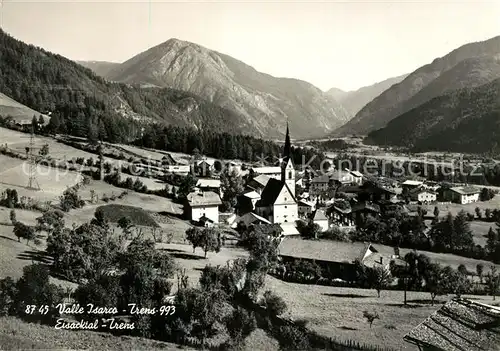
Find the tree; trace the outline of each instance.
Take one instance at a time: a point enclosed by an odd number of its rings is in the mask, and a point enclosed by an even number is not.
[[[490,220],[491,216],[492,216],[492,212],[491,209],[487,208],[486,210],[485,208],[485,218],[486,220]]]
[[[481,219],[482,217],[482,212],[480,208],[478,207],[476,207],[475,210],[476,215],[478,219]]]
[[[480,282],[482,285],[483,281],[484,265],[482,263],[478,263],[476,266],[476,271],[478,278],[479,276]]]
[[[49,153],[49,146],[48,144],[44,144],[40,150],[39,151],[39,155],[43,157],[47,156]]]
[[[439,216],[439,212],[440,214],[439,208],[436,206],[435,206],[433,214],[434,214],[434,217],[438,218]]]
[[[126,238],[129,239],[131,235],[131,230],[134,226],[131,221],[128,217],[123,217],[118,220],[118,227],[121,228]]]
[[[393,282],[393,278],[389,270],[384,267],[378,266],[371,269],[369,274],[370,278],[371,287],[376,290],[379,298],[380,296],[380,292],[389,286]]]
[[[464,274],[462,275],[466,276],[468,275],[468,271],[465,265],[464,264],[460,264],[457,269],[459,273]]]
[[[72,187],[65,190],[60,198],[60,204],[61,208],[64,212],[68,212],[72,209],[80,208],[84,206],[85,204],[86,203],[82,200],[78,194],[78,190],[74,187]]]
[[[16,307],[15,304],[17,293],[18,295],[16,284],[11,277],[7,277],[0,280],[0,316],[7,316],[13,314]]]
[[[20,239],[23,238],[27,240],[28,244],[30,240],[34,240],[36,237],[35,231],[33,227],[24,224],[24,223],[16,221],[15,225],[14,226],[14,233],[17,238],[18,236],[18,240],[20,243]]]
[[[454,270],[450,267],[445,267],[443,271],[443,276],[445,284],[445,289],[447,293],[452,293],[459,297],[464,294],[469,292],[471,289],[471,283],[467,277],[467,276],[461,273],[457,270]]]
[[[244,183],[242,177],[234,169],[230,171],[226,167],[220,176],[221,184],[221,191],[223,195],[222,200],[226,211],[235,207],[236,203],[237,196],[243,192],[244,188]]]
[[[42,264],[33,264],[23,268],[23,276],[17,282],[16,287],[18,292],[16,301],[16,305],[19,315],[22,315],[31,320],[40,320],[51,324],[58,315],[58,310],[54,307],[63,300],[64,292],[62,288],[49,282],[49,271],[48,267]],[[33,305],[40,306],[49,305],[48,314],[26,314],[26,305]]]
[[[196,227],[192,227],[187,230],[186,231],[186,239],[192,244],[193,248],[193,253],[195,253],[195,249],[198,247],[202,247],[203,243],[203,234],[201,229]]]
[[[446,287],[444,273],[440,265],[433,262],[428,268],[425,275],[425,285],[426,289],[431,295],[431,305],[434,305],[435,298],[440,295],[446,295]]]
[[[10,216],[9,217],[12,224],[15,225],[15,224],[17,220],[17,218],[16,213],[14,209],[13,208],[10,212]]]
[[[372,325],[375,320],[380,318],[379,314],[377,312],[373,312],[365,311],[363,313],[363,317],[366,319],[370,326],[371,329],[372,327]]]
[[[64,275],[69,279],[77,282],[86,279],[90,279],[103,274],[113,268],[121,245],[117,238],[110,233],[108,228],[104,228],[94,224],[86,223],[72,230],[66,229],[54,232],[47,237],[47,247],[46,251],[54,258],[53,263],[53,268],[60,273]]]
[[[219,252],[221,247],[220,232],[214,228],[205,228],[202,232],[202,247],[204,251],[205,256],[204,257],[206,258],[208,252]]]
[[[31,126],[33,131],[33,133],[38,133],[38,120],[35,115],[33,115],[32,120]]]
[[[237,306],[233,311],[225,320],[225,325],[227,330],[230,337],[230,342],[232,346],[241,345],[244,339],[252,333],[256,329],[257,325],[254,313],[253,312],[249,312],[243,308]]]
[[[497,273],[497,268],[493,264],[490,268],[490,272],[488,272],[485,278],[485,281],[488,293],[493,297],[493,300],[495,300],[500,287],[500,274]]]
[[[282,298],[271,291],[267,290],[264,294],[261,300],[260,304],[265,307],[268,313],[273,316],[278,316],[282,314],[286,311],[287,307],[286,303]]]
[[[56,210],[51,210],[44,212],[42,216],[36,219],[37,222],[36,229],[37,232],[45,231],[49,235],[54,232],[63,230],[65,225],[63,212]]]
[[[191,193],[194,189],[196,185],[197,181],[197,179],[190,174],[186,175],[188,176],[183,177],[182,183],[180,185],[178,190],[177,191],[177,196],[181,199],[185,199],[189,193]]]

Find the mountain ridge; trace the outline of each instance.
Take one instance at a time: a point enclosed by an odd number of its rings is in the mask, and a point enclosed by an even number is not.
[[[366,105],[349,121],[332,134],[336,136],[345,136],[351,134],[363,135],[383,127],[390,121],[400,115],[416,107],[410,100],[421,91],[429,86],[429,84],[447,71],[452,69],[462,61],[475,58],[481,58],[496,57],[500,52],[500,35],[486,40],[465,44],[443,56],[435,59],[431,62],[415,70],[399,83],[392,86]],[[432,84],[428,91],[420,94],[428,99],[439,96],[443,91],[450,90],[457,87],[450,87],[450,89],[439,89],[434,92]],[[471,86],[476,86],[485,83],[485,80],[474,81],[473,77],[468,77],[471,79],[464,81],[464,85]],[[418,101],[422,103],[426,101]]]
[[[386,79],[368,86],[364,86],[356,90],[346,91],[336,88],[332,88],[326,92],[337,99],[352,116],[354,116],[367,104],[375,98],[393,85],[399,83],[409,75],[407,73],[399,76]]]
[[[166,86],[196,94],[220,106],[231,110],[246,117],[251,125],[264,135],[270,137],[280,137],[284,134],[282,126],[288,121],[291,128],[297,131],[296,137],[300,138],[307,137],[324,136],[348,120],[349,115],[339,102],[310,83],[294,78],[278,78],[258,71],[251,66],[230,56],[187,41],[172,38],[131,58],[109,73],[106,78],[124,83],[159,86]]]

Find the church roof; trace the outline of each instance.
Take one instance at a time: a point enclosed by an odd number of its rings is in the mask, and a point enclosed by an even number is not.
[[[255,205],[259,207],[269,206],[274,204],[281,191],[283,187],[287,187],[289,191],[292,195],[293,200],[296,202],[292,192],[288,187],[285,182],[272,178],[268,182],[261,195],[261,199]]]

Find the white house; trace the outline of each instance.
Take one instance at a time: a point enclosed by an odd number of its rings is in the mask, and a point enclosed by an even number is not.
[[[312,195],[317,195],[323,192],[328,190],[330,182],[330,178],[326,175],[321,175],[323,176],[318,176],[314,178],[310,181],[309,193]]]
[[[480,189],[473,187],[466,186],[468,187],[456,187],[449,189],[450,196],[452,201],[460,204],[464,204],[473,203],[479,201]]]
[[[219,223],[219,207],[222,203],[219,195],[214,192],[209,191],[205,192],[193,192],[187,195],[187,206],[188,216],[190,220],[197,222],[204,217],[211,220],[214,223]]]
[[[328,218],[322,210],[316,210],[316,211],[313,218],[313,222],[316,224],[318,224],[323,232],[328,230],[329,228],[329,222]]]
[[[434,192],[430,190],[422,189],[417,189],[416,191],[412,192],[411,191],[410,197],[413,201],[417,201],[420,203],[425,203],[423,204],[431,203],[437,201],[437,194]]]
[[[352,178],[352,182],[358,185],[360,185],[363,183],[363,179],[364,177],[362,173],[358,171],[354,171],[346,170],[351,174]]]
[[[335,170],[328,173],[330,178],[334,183],[343,185],[350,184],[354,183],[354,176],[350,173],[352,172],[348,171]]]
[[[307,201],[302,199],[298,201],[298,214],[300,218],[307,218],[314,210],[315,212],[315,205],[313,202]]]

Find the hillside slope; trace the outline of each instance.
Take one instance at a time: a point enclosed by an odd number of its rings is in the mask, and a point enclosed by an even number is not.
[[[75,61],[79,64],[83,66],[92,70],[97,75],[102,77],[106,77],[112,69],[114,69],[120,65],[120,63],[113,62],[99,61]]]
[[[394,119],[384,128],[370,133],[364,142],[372,144],[400,146],[411,148],[416,151],[439,150],[457,152],[499,152],[500,118],[500,78],[487,84],[473,88],[466,88],[450,92],[442,96],[437,97]]]
[[[399,83],[409,75],[405,74],[400,76],[387,79],[369,86],[366,86],[354,91],[350,91],[346,92],[336,88],[332,88],[326,92],[336,99],[348,111],[351,116],[355,116],[363,107],[393,85]]]
[[[464,45],[444,56],[436,59],[431,63],[419,68],[399,83],[386,90],[357,113],[355,117],[333,133],[338,136],[353,134],[362,135],[383,127],[390,121],[398,116],[427,101],[444,93],[458,88],[479,86],[499,76],[498,67],[498,60],[500,53],[500,36],[488,40]]]
[[[88,136],[95,128],[109,141],[124,141],[137,135],[144,123],[161,122],[178,126],[234,133],[241,132],[258,135],[258,131],[248,124],[244,116],[211,103],[194,94],[167,88],[158,88],[142,89],[129,85],[108,82],[83,66],[63,57],[17,40],[0,30],[0,91],[20,103],[40,112],[51,112],[63,120],[60,124],[61,130],[78,136]]]
[[[277,78],[259,72],[244,63],[233,58],[192,43],[175,39],[170,40],[137,55],[110,72],[106,78],[115,81],[152,86],[166,86],[196,94],[222,107],[227,108],[246,117],[252,127],[256,129],[263,135],[271,137],[283,136],[285,124],[288,120],[296,138],[319,136],[324,136],[347,121],[349,117],[347,112],[335,99],[309,83],[295,79]]]
[[[38,118],[41,114],[45,120],[49,120],[49,117],[22,104],[16,101],[4,94],[0,93],[0,115],[5,117],[9,116],[13,118],[14,121],[19,122],[26,120],[31,121],[34,115]]]

